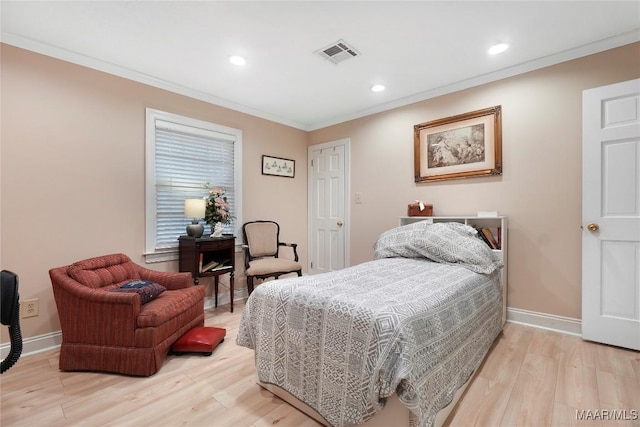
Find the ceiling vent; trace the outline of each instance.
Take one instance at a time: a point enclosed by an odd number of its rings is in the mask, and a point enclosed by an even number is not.
[[[337,64],[351,58],[353,58],[359,55],[356,49],[348,44],[343,40],[338,40],[338,41],[314,52],[330,62]]]

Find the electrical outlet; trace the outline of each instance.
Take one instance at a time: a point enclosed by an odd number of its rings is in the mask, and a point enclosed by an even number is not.
[[[23,300],[21,303],[21,307],[22,317],[25,318],[34,317],[39,315],[39,299],[36,298],[34,299]]]

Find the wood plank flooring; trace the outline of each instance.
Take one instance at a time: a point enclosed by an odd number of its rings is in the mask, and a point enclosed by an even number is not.
[[[206,325],[227,328],[227,337],[210,358],[198,355],[169,356],[159,372],[147,379],[113,374],[81,372],[62,372],[58,370],[58,350],[53,350],[21,358],[17,364],[0,377],[1,404],[0,423],[3,427],[18,426],[185,426],[228,427],[311,427],[321,425],[254,384],[253,352],[234,343],[244,303],[238,301],[233,314],[228,312],[228,306],[207,310]],[[447,421],[446,426],[640,426],[640,353],[584,341],[579,338],[515,324],[508,323],[467,390]],[[580,409],[583,419],[578,419]]]

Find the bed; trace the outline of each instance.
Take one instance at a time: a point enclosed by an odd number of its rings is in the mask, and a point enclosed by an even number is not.
[[[500,279],[501,260],[476,235],[476,230],[464,224],[419,222],[387,231],[376,240],[374,260],[338,271],[263,283],[250,295],[243,313],[236,343],[255,350],[257,382],[325,425],[347,427],[373,423],[392,411],[384,406],[394,406],[392,418],[397,426],[396,411],[407,420],[405,425],[423,427],[442,423],[442,411],[450,408],[484,358],[503,326],[503,292]]]

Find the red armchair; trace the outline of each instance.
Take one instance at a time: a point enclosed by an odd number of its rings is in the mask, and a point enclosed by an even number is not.
[[[113,254],[80,261],[69,266],[54,268],[49,271],[62,330],[62,343],[60,351],[59,368],[65,371],[105,371],[137,376],[151,376],[160,368],[171,345],[191,328],[204,325],[204,287],[194,285],[190,273],[176,273],[160,272],[144,268],[134,263],[125,254]],[[132,280],[148,280],[164,286],[166,290],[146,304],[142,304],[138,293],[109,292]]]

